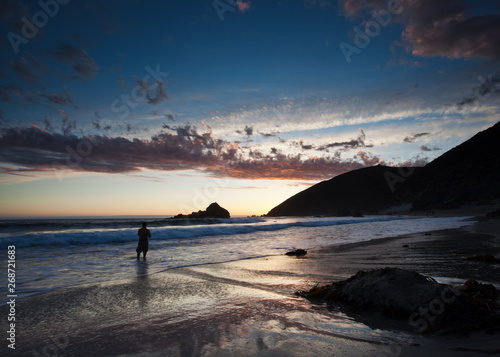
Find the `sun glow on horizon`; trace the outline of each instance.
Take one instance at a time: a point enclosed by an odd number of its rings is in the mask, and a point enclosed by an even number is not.
[[[209,178],[197,172],[188,171],[174,175],[167,175],[153,171],[146,171],[136,175],[121,175],[85,174],[67,177],[60,181],[56,179],[45,179],[9,185],[9,189],[4,191],[2,199],[13,203],[0,207],[0,217],[27,217],[110,216],[173,216],[180,213],[187,214],[206,209],[210,203],[217,202],[234,216],[247,216],[264,214],[287,198],[309,186],[307,182],[298,183],[294,181],[225,179]]]

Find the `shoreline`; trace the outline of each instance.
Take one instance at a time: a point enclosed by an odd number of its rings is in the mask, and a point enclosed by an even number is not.
[[[380,238],[365,242],[353,243],[341,246],[322,249],[318,251],[324,255],[335,254],[344,258],[340,264],[343,271],[347,273],[342,276],[347,277],[355,274],[357,268],[362,267],[366,270],[380,268],[388,266],[414,270],[422,274],[436,278],[449,278],[462,281],[462,283],[471,278],[495,284],[500,287],[500,277],[497,273],[495,264],[477,264],[465,259],[478,254],[490,254],[500,259],[500,219],[486,219],[479,217],[475,217],[470,220],[478,221],[472,225],[454,229],[448,229],[402,235],[395,237]],[[377,248],[380,255],[375,258],[369,251]],[[352,264],[350,258],[356,258]]]
[[[147,265],[138,264],[135,277],[131,279],[61,288],[18,300],[18,344],[20,351],[28,355],[36,351],[42,356],[44,349],[69,356],[93,356],[228,355],[298,356],[313,353],[318,356],[341,355],[391,355],[391,351],[400,349],[398,356],[441,355],[448,353],[459,356],[475,356],[496,348],[490,336],[477,332],[464,339],[425,337],[412,333],[405,322],[351,316],[316,305],[294,295],[295,291],[308,289],[315,285],[343,279],[363,270],[388,266],[401,267],[441,279],[450,279],[461,283],[470,278],[500,285],[496,266],[465,260],[466,255],[487,252],[494,255],[500,254],[500,236],[484,233],[499,226],[500,220],[495,219],[456,229],[404,235],[311,250],[305,257],[271,256],[176,268],[153,274],[147,274]]]
[[[150,267],[149,274],[153,274],[165,272],[174,269],[204,265],[222,264],[236,261],[271,257],[279,255],[286,252],[286,247],[289,249],[304,248],[312,252],[318,249],[318,245],[324,245],[329,244],[328,237],[324,238],[320,236],[322,243],[314,243],[310,246],[307,240],[300,243],[290,243],[286,238],[282,239],[279,248],[271,249],[267,249],[267,251],[259,251],[259,247],[256,246],[241,255],[232,254],[232,257],[229,256],[203,259],[201,261],[181,262],[181,264],[164,264],[168,260],[168,256],[158,255],[156,261],[154,254],[148,262]],[[129,259],[114,262],[119,265],[124,264],[129,268],[126,274],[113,274],[114,271],[118,272],[122,271],[119,266],[109,265],[109,275],[105,271],[98,276],[93,272],[98,280],[86,279],[79,279],[80,276],[84,278],[85,270],[81,270],[81,274],[73,280],[64,279],[61,281],[54,280],[43,286],[39,284],[30,285],[28,284],[18,297],[19,300],[38,295],[47,293],[54,290],[78,286],[92,285],[96,283],[111,281],[125,280],[134,275],[135,265],[135,259]],[[380,230],[375,236],[372,232],[367,231],[361,239],[370,239],[356,242],[362,244],[372,241],[387,239]],[[419,219],[417,218],[433,219],[429,217],[410,217],[402,216],[399,218],[412,219]],[[345,242],[339,242],[334,246],[340,246],[354,244]],[[289,232],[283,230],[282,237],[288,237]],[[4,306],[8,300],[1,299],[0,306]],[[473,217],[467,214],[467,216],[457,217],[463,220],[468,217]],[[127,250],[120,256],[126,257]],[[403,229],[399,229],[397,233],[405,231],[403,226]],[[84,249],[88,249],[89,245],[83,245]],[[282,229],[294,228],[295,226],[290,227],[285,227]],[[99,266],[99,260],[94,262]],[[55,261],[56,267],[59,262]],[[159,261],[161,264],[154,264]],[[422,229],[425,227],[420,227],[417,229]],[[388,237],[393,238],[398,236]]]

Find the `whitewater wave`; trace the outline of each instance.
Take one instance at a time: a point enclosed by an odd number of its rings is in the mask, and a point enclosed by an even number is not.
[[[140,226],[142,222],[147,222],[150,228],[173,226],[188,226],[203,225],[226,224],[257,223],[266,221],[262,218],[258,217],[251,217],[247,218],[240,218],[220,219],[216,218],[196,219],[187,219],[189,218],[177,219],[170,218],[162,219],[140,219],[136,218],[132,219],[45,219],[19,220],[6,220],[0,221],[0,233],[13,235],[24,232],[31,232],[35,233],[46,232],[58,232],[66,230],[73,230],[104,229],[135,228]]]
[[[159,243],[175,240],[186,240],[207,237],[241,234],[249,234],[257,232],[282,230],[293,227],[318,227],[389,221],[407,219],[407,217],[372,217],[350,218],[307,218],[299,219],[295,218],[269,219],[256,218],[240,219],[229,219],[213,220],[209,222],[193,224],[186,226],[171,224],[160,225],[159,220],[150,226],[153,236],[152,240]],[[43,230],[37,233],[21,234],[14,236],[10,234],[0,236],[0,246],[15,245],[19,247],[41,247],[45,246],[58,247],[71,245],[110,244],[137,242],[137,224],[132,228],[127,228],[116,224],[116,228],[110,228],[109,225],[87,227],[81,230],[82,223],[78,222],[74,225],[65,226],[65,230],[49,232]]]

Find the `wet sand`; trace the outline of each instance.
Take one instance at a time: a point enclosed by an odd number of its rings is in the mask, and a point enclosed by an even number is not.
[[[500,237],[494,233],[500,232],[500,220],[489,220],[467,228],[409,235],[310,251],[304,258],[278,256],[175,269],[156,274],[148,274],[148,262],[139,262],[134,277],[129,280],[60,289],[47,293],[18,300],[16,320],[16,351],[8,350],[6,341],[0,349],[2,355],[25,356],[300,356],[484,356],[500,351],[500,335],[483,332],[474,332],[464,336],[419,335],[412,330],[407,321],[386,319],[379,316],[348,314],[312,303],[293,294],[298,290],[308,289],[318,283],[328,283],[351,276],[358,271],[389,266],[415,270],[445,283],[461,283],[470,278],[500,285],[499,266],[465,260],[469,255],[489,253],[500,257]],[[5,317],[7,307],[2,306],[0,312]],[[2,319],[1,328],[6,328],[6,319]]]

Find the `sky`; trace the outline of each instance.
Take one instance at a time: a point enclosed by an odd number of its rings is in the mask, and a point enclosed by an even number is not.
[[[377,165],[400,166],[422,166],[500,120],[500,0],[207,0],[159,1],[119,0],[102,1],[52,0],[28,1],[1,0],[0,5],[1,36],[0,41],[0,217],[168,215],[202,210],[215,201],[235,215],[261,215],[305,188],[351,170]]]

